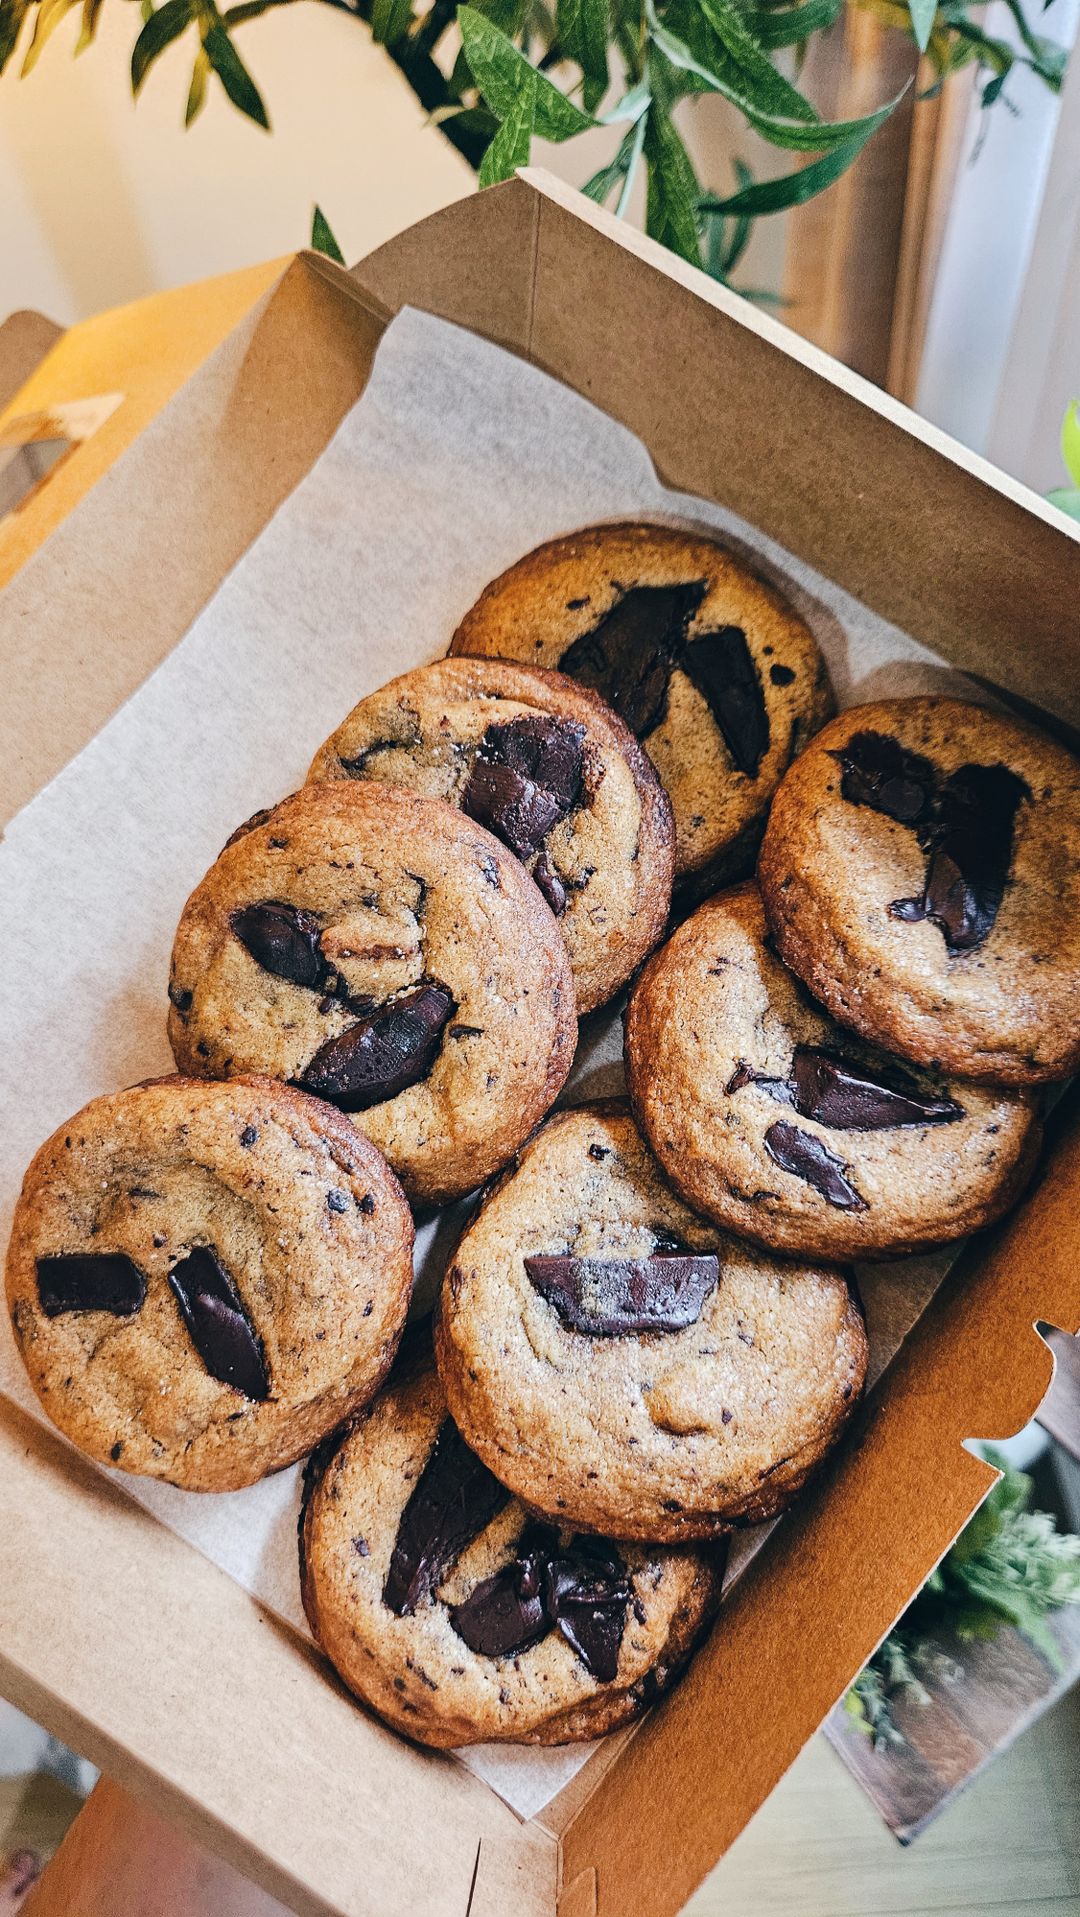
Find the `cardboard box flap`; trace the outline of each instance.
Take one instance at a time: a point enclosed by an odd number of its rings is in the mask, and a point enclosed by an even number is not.
[[[382,326],[344,273],[315,271],[300,257],[280,271],[243,276],[245,288],[211,283],[210,308],[218,320],[203,319],[202,359],[195,372],[184,358],[159,385],[157,373],[139,393],[137,412],[152,415],[139,427],[125,405],[79,450],[26,510],[50,501],[50,515],[62,508],[69,473],[74,474],[83,496],[21,564],[0,600],[4,631],[19,634],[21,671],[10,680],[0,714],[0,824],[13,814],[79,750],[176,643],[226,573],[319,453],[363,387]],[[61,340],[14,402],[21,408],[71,396],[76,367],[92,389],[129,364],[143,333],[142,304],[105,317],[81,345],[82,328]],[[182,331],[183,307],[172,294],[168,323]],[[110,644],[86,644],[86,635],[109,635]],[[152,360],[144,344],[136,357]]]
[[[1080,528],[1035,495],[753,306],[543,172],[529,170],[513,181],[449,208],[381,247],[353,270],[358,280],[392,311],[413,303],[501,340],[583,393],[644,439],[665,483],[725,504],[947,659],[1080,726]]]
[[[1034,1328],[1041,1321],[1071,1332],[1080,1328],[1080,1238],[1075,1207],[1080,1171],[1080,1101],[1075,1099],[1039,1185],[994,1236],[973,1241],[915,1328],[824,1474],[800,1498],[729,1598],[716,1628],[680,1689],[645,1722],[562,1831],[563,1877],[569,1884],[590,1867],[597,1871],[597,1917],[622,1917],[647,1882],[650,1912],[672,1917],[759,1807],[998,1479],[996,1471],[964,1448],[966,1440],[1010,1437],[1032,1418],[1050,1383],[1054,1357]]]

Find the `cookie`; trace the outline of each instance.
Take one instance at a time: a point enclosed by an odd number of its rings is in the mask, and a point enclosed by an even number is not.
[[[312,1631],[348,1686],[394,1727],[426,1745],[453,1746],[492,1740],[555,1744],[592,1738],[633,1719],[674,1682],[719,1603],[723,1563],[715,1550],[617,1545],[533,1520],[464,1444],[450,1416],[431,1360],[387,1389],[310,1475],[301,1526],[301,1577],[305,1608]]]
[[[628,523],[595,527],[542,545],[490,584],[456,629],[451,652],[501,656],[555,668],[602,694],[644,745],[672,802],[676,832],[676,881],[693,893],[748,871],[773,791],[792,758],[833,708],[824,662],[810,630],[785,602],[710,537],[666,526]]]
[[[95,1460],[201,1492],[238,1489],[300,1458],[371,1396],[387,1372],[403,1328],[412,1282],[413,1221],[397,1181],[376,1150],[339,1111],[287,1087],[257,1078],[215,1083],[173,1077],[95,1099],[43,1144],[27,1172],[15,1216],[6,1269],[7,1297],[17,1344],[34,1390],[53,1423]]]
[[[732,1230],[776,1250],[833,1258],[897,1255],[959,1237],[997,1218],[1018,1196],[1032,1169],[1041,1133],[1029,1091],[992,1089],[915,1070],[837,1026],[774,955],[758,890],[748,882],[700,906],[649,963],[634,989],[626,1015],[625,1044],[628,1085],[636,1117],[668,1178],[690,1205]]]
[[[1057,743],[1023,723],[963,702],[927,697],[886,701],[846,711],[822,732],[788,774],[777,795],[761,852],[758,881],[779,955],[842,1024],[915,1062],[986,1083],[1023,1085],[1063,1078],[1080,1067],[1080,762]]]
[[[469,1445],[521,1501],[557,1522],[617,1537],[673,1542],[714,1537],[730,1526],[770,1518],[788,1503],[838,1438],[864,1381],[868,1347],[861,1312],[843,1271],[781,1261],[749,1247],[693,1214],[669,1187],[627,1110],[612,1102],[558,1114],[530,1141],[463,1235],[440,1295],[435,1349],[451,1413]]]
[[[577,1038],[573,983],[564,942],[550,910],[517,859],[481,826],[446,804],[368,781],[307,786],[234,837],[184,907],[173,950],[168,1035],[180,1070],[216,1078],[256,1072],[291,1082],[346,1109],[385,1155],[412,1199],[439,1204],[473,1189],[506,1160],[549,1107],[566,1077]]]
[[[668,916],[673,874],[674,834],[669,803],[650,763],[630,732],[599,697],[560,674],[497,660],[454,658],[407,673],[361,701],[315,757],[308,779],[374,779],[453,803],[490,830],[525,863],[559,921],[573,971],[579,1015],[594,1009],[615,995],[661,937]]]

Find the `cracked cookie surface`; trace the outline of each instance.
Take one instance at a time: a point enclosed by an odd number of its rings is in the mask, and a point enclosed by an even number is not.
[[[780,956],[840,1023],[912,1061],[986,1083],[1031,1084],[1067,1077],[1080,1063],[1080,760],[1035,728],[971,704],[942,697],[889,700],[847,710],[818,735],[785,777],[773,803],[757,872],[767,917]]]
[[[832,710],[832,695],[822,655],[808,627],[772,587],[760,581],[713,538],[668,526],[628,522],[588,528],[535,549],[492,582],[465,616],[454,635],[451,653],[492,655],[556,669],[603,694],[643,744],[672,803],[676,833],[676,884],[693,895],[745,873],[751,864],[772,794],[791,759]]]
[[[788,1262],[753,1249],[696,1216],[672,1191],[625,1106],[612,1102],[556,1114],[523,1149],[516,1169],[503,1175],[464,1234],[447,1273],[437,1312],[436,1352],[451,1412],[468,1443],[523,1502],[554,1520],[618,1537],[675,1541],[716,1536],[732,1524],[756,1522],[781,1511],[836,1441],[862,1388],[868,1352],[861,1310],[842,1270]]]
[[[448,805],[369,781],[309,785],[235,835],[186,904],[173,947],[168,1035],[180,1070],[218,1078],[259,1071],[338,1103],[384,1153],[413,1200],[440,1203],[468,1192],[504,1162],[551,1105],[568,1071],[576,1039],[573,979],[557,922],[518,860],[487,831]]]
[[[1041,1133],[1030,1094],[920,1074],[838,1026],[774,955],[757,888],[749,882],[701,905],[649,963],[634,989],[626,1016],[626,1074],[635,1114],[667,1175],[689,1204],[736,1232],[776,1249],[833,1258],[901,1254],[964,1235],[998,1217],[1019,1195],[1032,1169]]]
[[[593,1010],[616,993],[661,937],[670,905],[675,835],[669,803],[647,757],[631,733],[601,698],[563,675],[501,660],[461,658],[443,660],[401,676],[362,700],[317,753],[308,774],[309,780],[374,779],[454,804],[489,828],[522,859],[557,916],[573,969],[579,1014]]]
[[[252,1079],[223,1083],[167,1078],[95,1099],[43,1144],[25,1176],[7,1259],[7,1298],[19,1352],[42,1407],[62,1432],[95,1460],[196,1490],[238,1489],[299,1458],[370,1397],[388,1370],[403,1327],[412,1285],[413,1221],[397,1181],[375,1148],[339,1111],[281,1085]]]
[[[352,1690],[406,1736],[440,1747],[495,1740],[555,1744],[592,1738],[631,1720],[673,1684],[719,1603],[723,1559],[712,1549],[611,1545],[537,1524],[467,1451],[448,1416],[444,1393],[430,1359],[404,1368],[309,1477],[301,1529],[301,1577],[305,1607],[314,1635]],[[442,1521],[447,1493],[457,1485],[456,1528],[451,1537]],[[436,1475],[441,1498],[433,1505],[424,1496]]]

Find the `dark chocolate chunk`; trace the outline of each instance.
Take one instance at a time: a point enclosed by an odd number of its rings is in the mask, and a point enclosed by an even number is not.
[[[299,1082],[302,1089],[332,1101],[347,1111],[364,1110],[394,1097],[429,1074],[440,1049],[444,1028],[456,1008],[449,990],[433,983],[419,986],[384,1004],[320,1047]]]
[[[1016,813],[1023,799],[1031,797],[1027,782],[1004,766],[968,764],[957,769],[941,788],[924,889],[920,897],[892,902],[889,909],[892,916],[912,923],[928,918],[941,929],[950,955],[966,952],[981,944],[991,931],[1000,908],[1011,861]]]
[[[553,1306],[566,1327],[594,1337],[683,1330],[699,1318],[706,1298],[719,1280],[719,1261],[716,1255],[681,1252],[661,1252],[651,1257],[614,1259],[578,1258],[571,1255],[535,1256],[525,1258],[525,1271],[534,1288]]]
[[[547,1635],[552,1626],[544,1601],[543,1566],[531,1555],[514,1561],[492,1576],[478,1583],[462,1604],[451,1608],[450,1619],[453,1628],[471,1650],[480,1655],[492,1658],[515,1655]]]
[[[172,1267],[168,1279],[192,1341],[209,1375],[253,1401],[265,1401],[271,1393],[264,1352],[232,1279],[211,1247],[196,1246]]]
[[[138,1313],[145,1299],[147,1286],[145,1276],[125,1253],[61,1254],[41,1257],[36,1260],[38,1299],[43,1313],[50,1319],[69,1312],[102,1311],[116,1317],[130,1317]]]
[[[796,675],[793,669],[785,665],[777,663],[770,666],[770,678],[773,684],[780,686],[790,685],[794,680]]]
[[[893,1084],[819,1048],[796,1046],[789,1078],[768,1077],[741,1060],[726,1087],[729,1095],[749,1083],[755,1083],[770,1096],[793,1107],[801,1115],[834,1129],[864,1131],[951,1123],[963,1116],[963,1107],[953,1100],[927,1097],[898,1068],[892,1072]]]
[[[1016,814],[1023,799],[1032,797],[1025,780],[1003,765],[966,764],[944,779],[924,756],[910,752],[886,735],[867,732],[854,735],[836,754],[844,769],[841,784],[843,798],[882,812],[915,830],[928,861],[922,894],[890,903],[890,916],[907,923],[931,921],[941,930],[951,957],[976,948],[990,934],[1000,908],[1011,861]]]
[[[932,816],[937,784],[935,769],[928,759],[901,746],[895,738],[871,731],[855,733],[834,755],[842,766],[841,793],[845,800],[880,812],[900,823],[918,828],[928,824]]]
[[[432,1592],[466,1546],[481,1532],[506,1505],[510,1495],[482,1462],[469,1450],[452,1420],[447,1418],[440,1427],[433,1449],[402,1513],[383,1594],[384,1603],[398,1616],[411,1615]]]
[[[488,726],[461,801],[465,812],[492,831],[521,859],[539,851],[549,831],[577,803],[581,793],[584,728],[578,723],[539,715]]]
[[[704,632],[689,641],[677,663],[705,699],[737,769],[748,776],[755,777],[769,744],[769,725],[762,687],[743,629],[730,625]]]
[[[190,1010],[193,1002],[193,994],[190,990],[182,988],[171,982],[168,989],[168,996],[170,1001],[181,1016],[185,1016]]]
[[[786,1121],[777,1121],[767,1129],[764,1141],[768,1154],[779,1167],[812,1185],[835,1208],[843,1210],[867,1210],[866,1201],[846,1177],[848,1166],[815,1136]]]
[[[601,1683],[615,1679],[627,1610],[632,1594],[625,1568],[615,1548],[604,1541],[577,1536],[561,1550],[557,1532],[547,1525],[531,1524],[522,1535],[516,1559],[493,1576],[479,1583],[462,1604],[451,1608],[451,1626],[475,1654],[491,1657],[515,1656],[555,1628],[560,1631],[590,1673]]]
[[[706,593],[705,580],[670,586],[640,586],[625,592],[594,629],[575,640],[559,659],[560,670],[603,695],[639,738],[645,738],[662,720],[666,711],[670,674],[683,649],[687,628]]]
[[[564,914],[567,901],[567,888],[546,853],[542,853],[533,870],[533,878],[555,916],[560,917]]]
[[[232,930],[259,965],[274,975],[306,987],[315,987],[322,982],[327,969],[319,945],[321,925],[313,914],[283,902],[267,901],[240,908],[231,915]]]

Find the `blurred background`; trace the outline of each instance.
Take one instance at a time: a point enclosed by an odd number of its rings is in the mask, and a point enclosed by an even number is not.
[[[779,8],[771,1],[747,12],[781,88],[794,83],[826,121],[850,123],[908,90],[835,184],[803,205],[755,220],[730,282],[768,300],[784,320],[1043,492],[1061,482],[1058,436],[1064,408],[1080,384],[1080,66],[1065,66],[1077,27],[1078,0],[976,6],[929,0],[931,36],[924,56],[915,44],[920,2],[812,0]],[[136,0],[0,0],[0,234],[0,307],[36,306],[63,324],[154,290],[288,252],[307,242],[317,202],[350,262],[410,222],[475,188],[475,169],[451,139],[482,151],[492,125],[457,51],[452,6],[435,56],[479,126],[458,131],[451,101],[431,118],[402,68],[431,9],[401,0],[366,0],[376,28],[394,42],[393,12],[406,35],[388,50],[355,11],[365,0],[252,0],[223,16],[274,129],[267,133],[229,99],[217,71],[202,74],[202,106],[188,130],[183,123],[200,29],[181,0],[157,8],[157,35]],[[764,186],[817,157],[768,143],[730,100],[664,60],[664,76],[698,87],[676,103],[672,117],[702,193],[729,197],[746,176]],[[661,14],[738,94],[789,107],[785,93],[730,55],[732,0],[712,0],[700,18],[692,0],[669,0]],[[543,0],[484,0],[484,7],[580,103],[580,63],[563,62]],[[530,156],[579,186],[610,159],[627,127],[595,127],[552,145],[538,124]],[[612,76],[597,111],[610,111],[622,88],[617,9],[607,16]],[[149,34],[160,44],[132,101],[132,46]],[[644,184],[631,181],[627,216],[643,220]],[[716,264],[715,235],[699,217],[702,256]],[[72,58],[89,10],[96,41]],[[659,179],[647,139],[641,172]],[[657,51],[645,77],[659,90]]]

